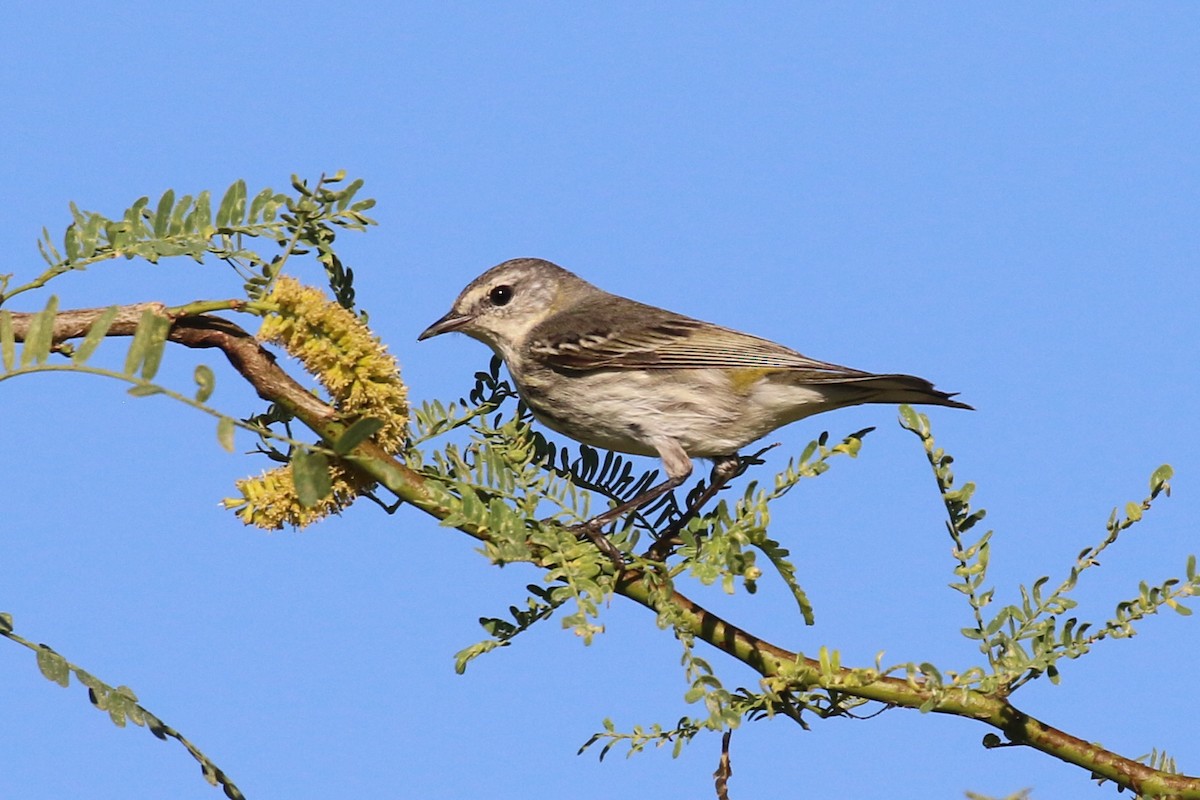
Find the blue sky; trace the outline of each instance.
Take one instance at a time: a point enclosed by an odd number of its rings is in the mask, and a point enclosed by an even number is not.
[[[1149,473],[1163,461],[1176,466],[1175,490],[1081,588],[1082,614],[1103,619],[1138,583],[1181,573],[1200,514],[1196,363],[1200,189],[1200,8],[1190,4],[688,4],[436,3],[354,8],[310,3],[97,6],[70,2],[14,5],[0,33],[0,142],[6,180],[3,272],[35,275],[39,230],[65,228],[69,203],[115,215],[140,195],[222,188],[241,177],[253,188],[341,169],[366,180],[380,227],[339,241],[375,327],[399,359],[415,400],[459,397],[489,354],[464,336],[414,342],[476,273],[511,256],[545,256],[613,291],[778,340],[815,357],[869,370],[919,373],[977,406],[977,412],[931,411],[935,430],[997,529],[991,575],[1002,600],[1041,574],[1060,576],[1081,549],[1099,539],[1111,507],[1144,497]],[[607,796],[630,789],[666,797],[709,797],[720,737],[700,738],[676,761],[663,752],[605,761],[574,753],[608,715],[623,729],[686,714],[677,644],[640,609],[616,601],[603,615],[608,631],[589,649],[552,623],[454,675],[452,654],[483,636],[475,621],[520,601],[533,570],[489,567],[466,539],[407,508],[390,517],[365,504],[314,529],[270,535],[244,528],[216,505],[237,478],[264,465],[219,449],[209,420],[161,399],[133,400],[116,383],[42,376],[0,384],[4,464],[0,609],[14,614],[18,633],[50,645],[105,680],[134,687],[144,704],[214,758],[251,798]],[[793,550],[819,624],[801,626],[782,587],[768,582],[754,599],[696,593],[758,634],[794,649],[841,648],[844,662],[929,661],[952,668],[973,664],[966,607],[947,586],[952,564],[940,506],[919,445],[883,406],[811,418],[777,433],[770,473],[817,434],[878,425],[858,459],[791,493],[774,511],[775,535]],[[824,796],[957,797],[1033,787],[1035,797],[1108,795],[1079,771],[1023,749],[982,750],[980,725],[895,710],[867,722],[748,724],[733,739],[735,798],[785,791]],[[0,723],[0,788],[11,796],[217,798],[180,747],[112,726],[83,695],[45,682],[23,648],[0,646],[7,709]],[[1033,685],[1015,697],[1021,709],[1128,756],[1166,748],[1190,774],[1200,772],[1193,670],[1200,640],[1196,621],[1171,615],[1064,667],[1061,687]],[[235,295],[238,281],[218,265],[118,263],[54,282],[64,307]],[[253,396],[222,371],[215,402],[234,415],[256,410]],[[178,352],[164,374],[185,383],[200,355]],[[755,675],[711,655],[729,685],[754,684]]]

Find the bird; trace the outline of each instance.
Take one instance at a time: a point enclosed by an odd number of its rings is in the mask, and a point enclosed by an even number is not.
[[[781,427],[814,414],[861,404],[927,404],[969,410],[973,408],[921,378],[904,374],[876,374],[813,359],[772,341],[609,293],[556,264],[537,258],[512,258],[485,271],[462,290],[448,312],[420,333],[418,341],[457,331],[486,344],[503,360],[520,396],[540,424],[585,444],[628,454],[659,457],[667,478],[638,497],[588,522],[595,529],[679,486],[692,474],[694,457],[714,461],[714,483],[733,474],[740,449]]]

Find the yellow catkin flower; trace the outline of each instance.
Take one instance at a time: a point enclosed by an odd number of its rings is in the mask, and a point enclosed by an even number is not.
[[[323,292],[287,276],[278,279],[266,300],[277,309],[265,317],[258,338],[282,346],[319,380],[330,396],[331,403],[349,420],[371,417],[384,423],[373,439],[390,454],[400,451],[407,432],[407,391],[399,376],[399,366],[383,345],[355,315],[326,297]],[[331,463],[332,492],[312,507],[303,506],[296,495],[290,465],[237,481],[240,497],[223,500],[223,506],[235,512],[244,523],[267,529],[280,529],[286,525],[304,527],[349,505],[360,493],[374,485],[370,479],[337,462]]]
[[[370,488],[372,481],[359,473],[347,470],[335,463],[331,466],[332,492],[313,506],[303,506],[295,494],[291,464],[267,471],[259,475],[241,479],[235,484],[242,496],[223,500],[222,504],[226,509],[234,511],[244,524],[270,530],[278,530],[288,525],[301,528],[340,511],[347,506],[364,490]]]
[[[407,390],[399,376],[399,366],[383,345],[355,315],[335,302],[330,301],[322,291],[285,276],[279,279],[266,301],[275,305],[278,311],[265,317],[258,336],[261,340],[279,344],[302,363],[324,386],[336,408],[349,418],[371,417],[383,422],[383,427],[374,437],[380,446],[393,453],[399,450],[407,431]]]

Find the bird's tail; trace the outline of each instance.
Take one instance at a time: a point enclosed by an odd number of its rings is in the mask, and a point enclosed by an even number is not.
[[[956,393],[948,393],[938,390],[927,380],[912,375],[891,374],[844,377],[826,383],[824,388],[845,406],[871,403],[888,404],[917,404],[936,405],[968,410],[974,410],[972,406],[954,399]]]

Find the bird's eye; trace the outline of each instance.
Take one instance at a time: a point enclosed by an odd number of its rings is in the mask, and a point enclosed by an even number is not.
[[[498,306],[504,306],[512,299],[513,293],[513,288],[508,285],[500,285],[491,289],[488,296],[493,305]]]

